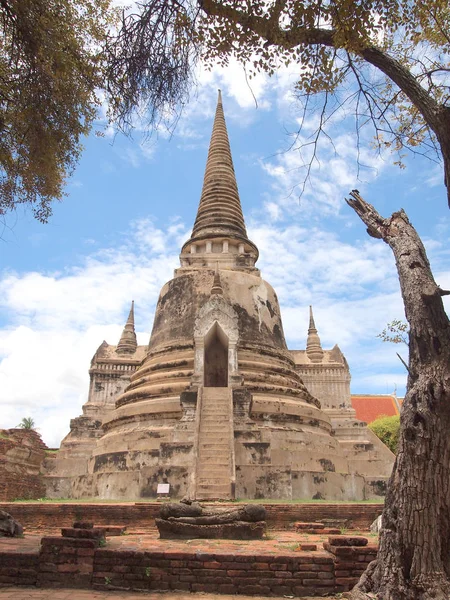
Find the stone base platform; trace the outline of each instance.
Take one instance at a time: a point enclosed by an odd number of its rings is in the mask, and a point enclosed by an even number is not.
[[[77,548],[66,547],[63,536],[60,543],[49,542],[46,547],[55,554],[51,558],[48,553],[43,557],[40,547],[41,536],[27,535],[22,539],[0,539],[0,586],[22,585],[61,588],[70,587],[72,579],[78,583],[72,587],[101,590],[175,591],[266,596],[292,596],[299,597],[331,595],[351,589],[371,560],[375,557],[377,549],[375,536],[364,546],[342,546],[340,541],[330,536],[304,535],[291,531],[272,531],[269,539],[245,541],[225,540],[160,540],[155,529],[153,535],[127,535],[108,538],[105,546],[81,545],[81,540],[76,540]],[[301,551],[300,546],[306,542],[316,544],[317,550]]]
[[[239,521],[231,523],[208,525],[200,525],[168,521],[164,519],[156,519],[156,523],[161,539],[198,539],[253,540],[262,539],[266,529],[266,522],[245,522]]]

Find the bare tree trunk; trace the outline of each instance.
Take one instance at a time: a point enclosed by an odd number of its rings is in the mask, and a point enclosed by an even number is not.
[[[449,600],[450,596],[450,325],[441,298],[445,292],[435,283],[424,247],[417,233],[402,210],[385,219],[354,190],[348,203],[367,226],[369,235],[382,239],[391,247],[395,257],[407,319],[410,325],[410,352],[407,391],[402,411],[398,454],[390,480],[384,510],[379,552],[376,560],[369,567],[354,590],[348,596],[354,600],[376,597],[380,600]]]

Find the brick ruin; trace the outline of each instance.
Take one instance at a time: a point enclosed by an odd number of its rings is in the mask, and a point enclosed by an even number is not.
[[[42,474],[42,469],[47,447],[37,432],[33,430],[16,428],[5,430],[0,428],[0,502],[16,499],[37,499],[45,496],[46,488]]]
[[[155,538],[155,519],[159,513],[161,502],[134,504],[82,504],[0,503],[0,509],[9,512],[25,526],[25,540],[0,539],[0,586],[36,586],[40,588],[70,588],[112,590],[203,592],[263,596],[324,596],[346,591],[353,587],[367,566],[377,555],[377,541],[361,535],[340,535],[332,532],[340,529],[364,531],[381,512],[383,504],[266,504],[267,524],[270,532],[288,530],[290,543],[274,543],[271,535],[262,540],[230,543],[206,540],[193,545],[165,540],[158,544]],[[223,503],[224,508],[236,508],[234,503]]]
[[[132,549],[109,543],[107,529],[85,522],[75,522],[72,527],[61,529],[61,535],[48,535],[41,538],[39,547],[21,552],[0,550],[0,587],[9,585],[36,586],[42,588],[72,588],[110,590],[169,591],[201,592],[263,596],[323,596],[347,591],[355,585],[369,563],[376,557],[377,544],[362,536],[332,535],[324,542],[300,544],[298,553],[295,547],[274,553],[260,541],[258,547],[242,547],[237,552],[225,547],[218,549],[184,549],[152,548]],[[116,531],[110,531],[108,535],[116,535]]]

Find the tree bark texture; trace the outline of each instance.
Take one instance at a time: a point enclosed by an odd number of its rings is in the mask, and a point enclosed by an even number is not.
[[[409,342],[410,351],[407,390],[402,410],[398,453],[388,488],[383,516],[379,553],[349,597],[355,600],[375,597],[379,600],[449,600],[450,596],[450,324],[442,303],[443,292],[434,280],[424,247],[416,231],[402,210],[385,219],[354,190],[348,203],[357,213],[366,225],[371,236],[383,239],[391,248],[395,257],[407,319],[410,325]]]

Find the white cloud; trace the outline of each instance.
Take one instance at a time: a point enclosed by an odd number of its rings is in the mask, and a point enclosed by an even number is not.
[[[176,218],[164,228],[157,227],[151,218],[132,222],[123,235],[123,243],[88,255],[78,264],[57,273],[5,273],[0,278],[0,305],[7,325],[0,332],[0,381],[2,416],[2,427],[15,426],[24,416],[31,416],[39,426],[46,442],[55,447],[68,431],[70,419],[80,415],[82,404],[87,401],[89,360],[103,340],[114,343],[118,340],[132,299],[136,300],[136,316],[140,343],[147,343],[152,324],[155,303],[163,283],[171,278],[178,261],[179,248],[188,235],[183,223]],[[349,361],[353,377],[353,390],[371,393],[392,391],[395,382],[401,395],[405,381],[404,369],[394,352],[400,349],[375,338],[388,322],[404,316],[393,258],[388,247],[377,240],[367,239],[350,243],[319,227],[309,229],[293,224],[286,225],[254,220],[249,227],[249,236],[259,246],[261,258],[258,264],[265,279],[273,285],[280,299],[285,334],[290,348],[304,348],[308,324],[308,305],[313,304],[317,327],[324,347],[329,348],[338,343]],[[436,272],[443,287],[450,287],[450,270],[444,248],[439,244],[429,244],[429,251],[438,266]],[[399,350],[406,356],[406,347]]]
[[[333,138],[333,144],[326,138],[320,138],[316,146],[313,139],[305,135],[308,125],[303,124],[302,133],[298,135],[294,146],[276,154],[274,158],[263,162],[262,166],[272,180],[273,198],[284,214],[291,215],[301,210],[309,215],[338,215],[344,205],[344,198],[352,188],[358,187],[364,189],[365,184],[373,180],[388,165],[380,156],[372,152],[363,145],[358,150],[357,139],[344,131],[340,125],[330,132]]]
[[[402,368],[390,346],[375,337],[381,332],[387,323],[404,315],[393,256],[386,245],[377,240],[368,239],[351,243],[342,241],[337,235],[318,228],[308,229],[293,225],[275,227],[269,224],[253,223],[249,230],[250,238],[258,245],[261,255],[259,266],[265,279],[274,286],[281,303],[284,331],[290,348],[305,348],[309,316],[309,305],[313,305],[316,324],[324,348],[331,348],[337,343],[343,351],[358,377],[354,379],[354,386],[360,386],[360,373],[369,374],[391,366],[397,373]]]
[[[2,409],[1,427],[14,427],[24,416],[31,416],[38,425],[45,441],[51,446],[56,446],[68,431],[70,419],[80,415],[82,404],[87,401],[89,360],[105,338],[109,343],[117,343],[132,299],[136,301],[136,324],[145,330],[139,336],[140,343],[148,343],[154,308],[162,284],[172,277],[181,239],[187,237],[184,225],[176,221],[163,230],[155,226],[150,219],[131,223],[130,231],[124,233],[124,243],[116,248],[106,248],[84,258],[81,263],[62,272],[52,273],[31,272],[22,274],[6,272],[0,278],[0,306],[7,324],[0,332],[0,402]]]

